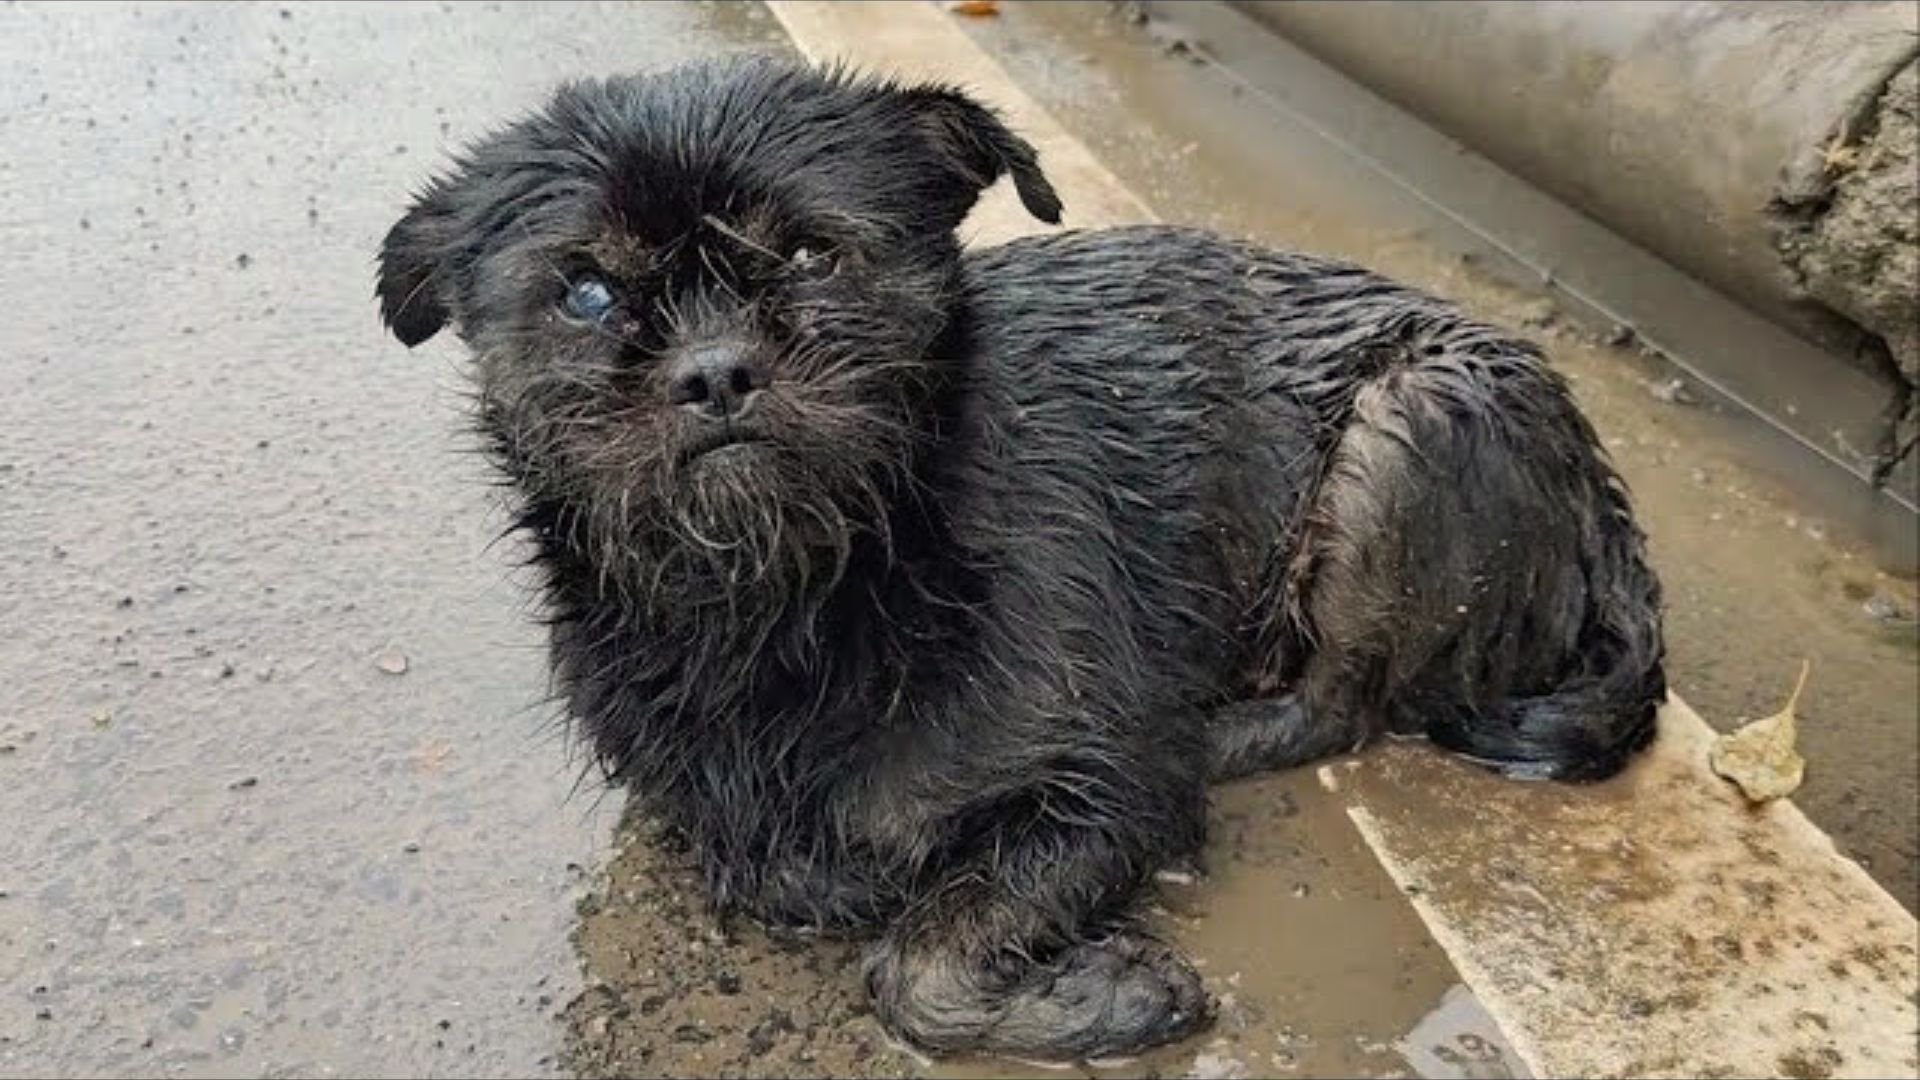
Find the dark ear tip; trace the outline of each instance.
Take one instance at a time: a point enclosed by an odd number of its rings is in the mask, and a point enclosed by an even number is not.
[[[447,320],[447,312],[427,290],[427,281],[423,274],[408,278],[393,278],[383,273],[375,292],[380,304],[380,318],[382,325],[406,347],[411,348],[429,339],[442,328]]]
[[[390,332],[406,347],[410,349],[432,338],[444,325],[444,317],[437,312],[419,310],[432,305],[410,304],[398,311],[383,316],[383,321]]]
[[[421,234],[428,218],[428,200],[422,199],[390,230],[379,254],[375,294],[379,302],[381,322],[404,345],[410,348],[432,337],[447,322],[448,314],[433,285],[435,250]]]

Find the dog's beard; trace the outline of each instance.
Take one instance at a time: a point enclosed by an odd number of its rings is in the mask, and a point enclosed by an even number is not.
[[[624,609],[656,625],[683,623],[716,613],[732,619],[779,612],[839,583],[863,537],[890,551],[894,501],[908,488],[917,436],[905,401],[845,406],[804,405],[775,395],[762,406],[769,414],[756,441],[731,444],[684,458],[681,444],[617,419],[619,414],[575,406],[561,412],[533,407],[531,395],[483,409],[482,423],[525,505],[538,506],[550,540],[586,566],[597,599],[618,601]]]
[[[630,535],[638,561],[650,564],[652,604],[737,604],[749,599],[775,603],[833,585],[841,578],[856,541],[863,533],[886,537],[891,459],[848,461],[820,448],[804,450],[777,443],[764,442],[724,447],[682,464],[662,499],[653,536]]]

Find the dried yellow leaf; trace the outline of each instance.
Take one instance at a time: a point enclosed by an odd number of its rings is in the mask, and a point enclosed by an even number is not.
[[[1776,714],[1747,723],[1735,731],[1719,736],[1710,749],[1709,762],[1715,773],[1735,783],[1750,801],[1760,803],[1786,797],[1800,786],[1804,778],[1805,761],[1795,748],[1797,733],[1796,707],[1811,667],[1804,659],[1799,679],[1785,707]]]

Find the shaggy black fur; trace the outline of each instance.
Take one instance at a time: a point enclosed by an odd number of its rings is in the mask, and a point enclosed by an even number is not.
[[[1009,173],[1030,212],[1057,221],[1060,205],[1026,144],[962,94],[759,62],[732,62],[565,88],[545,109],[483,141],[426,190],[385,241],[378,289],[386,322],[410,345],[453,322],[476,356],[479,417],[543,567],[558,684],[604,767],[701,853],[714,903],[778,923],[879,931],[867,977],[879,1017],[922,1048],[1070,1058],[1119,1053],[1184,1035],[1205,1022],[1209,1001],[1190,965],[1126,920],[1130,900],[1153,871],[1202,843],[1207,781],[1353,749],[1381,731],[1413,733],[1520,774],[1581,779],[1608,776],[1649,739],[1663,688],[1657,587],[1621,487],[1561,383],[1533,347],[1356,267],[1167,227],[1065,233],[962,256],[952,233],[986,185]]]

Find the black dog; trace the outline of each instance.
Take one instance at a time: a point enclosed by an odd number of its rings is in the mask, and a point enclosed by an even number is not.
[[[962,255],[953,232],[986,185],[1009,173],[1028,211],[1052,223],[1062,210],[1030,147],[965,95],[755,61],[566,87],[540,112],[482,141],[425,192],[384,241],[378,290],[387,324],[410,346],[452,321],[476,357],[479,418],[543,568],[558,685],[605,768],[701,853],[715,903],[779,924],[882,929],[867,966],[874,1007],[890,1030],[925,1049],[1062,1057],[1114,1054],[1185,1035],[1207,1020],[1209,1001],[1190,965],[1127,921],[1128,904],[1149,874],[1202,843],[1207,781],[1354,749],[1380,731],[1408,732],[1522,774],[1578,779],[1605,777],[1648,740],[1663,686],[1657,588],[1622,488],[1562,385],[1534,348],[1358,268],[1169,227],[1067,233]]]

